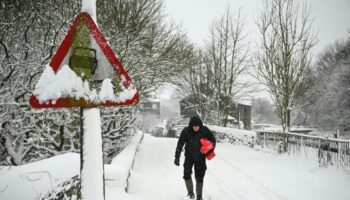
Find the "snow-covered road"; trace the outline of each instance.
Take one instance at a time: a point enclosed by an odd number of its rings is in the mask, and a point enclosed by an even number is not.
[[[217,200],[232,200],[249,199],[253,200],[264,199],[272,200],[275,199],[325,199],[350,199],[350,192],[348,188],[350,184],[350,176],[334,168],[319,168],[314,161],[301,158],[297,158],[286,155],[278,155],[261,152],[249,148],[245,146],[240,146],[229,144],[222,144],[218,143],[216,150],[217,157],[212,160],[207,162],[208,168],[205,178],[204,187],[204,199],[208,200],[212,199]],[[183,166],[183,154],[181,161],[181,166],[177,167],[173,164],[175,147],[177,140],[172,138],[156,138],[146,134],[136,155],[134,166],[129,181],[128,193],[136,199],[179,200],[184,198],[186,192],[182,176]]]

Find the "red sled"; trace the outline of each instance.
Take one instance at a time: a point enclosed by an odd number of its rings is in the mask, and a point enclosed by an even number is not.
[[[202,145],[201,149],[200,150],[202,154],[206,154],[210,151],[211,151],[206,157],[208,161],[209,160],[210,160],[216,156],[216,155],[213,150],[212,152],[211,150],[215,149],[214,148],[214,146],[211,141],[208,140],[203,138],[203,139],[200,140],[200,141]]]

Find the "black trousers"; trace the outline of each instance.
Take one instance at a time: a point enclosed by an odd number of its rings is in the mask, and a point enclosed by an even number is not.
[[[206,169],[207,169],[205,157],[195,160],[188,156],[185,157],[184,168],[184,174],[183,178],[186,180],[191,179],[192,169],[194,165],[194,167],[196,182],[201,183],[202,183],[205,175]]]

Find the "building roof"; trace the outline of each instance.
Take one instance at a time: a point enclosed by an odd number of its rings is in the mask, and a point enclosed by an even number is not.
[[[252,106],[252,100],[250,99],[244,99],[237,102],[237,103],[242,105],[251,106]]]
[[[238,122],[238,120],[234,117],[230,115],[228,115],[227,120],[233,120],[234,122]],[[223,119],[224,121],[224,118]]]

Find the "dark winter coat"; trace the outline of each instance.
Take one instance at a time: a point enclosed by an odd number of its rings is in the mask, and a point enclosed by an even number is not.
[[[200,139],[205,138],[209,140],[213,143],[215,149],[216,141],[216,140],[214,136],[210,130],[205,126],[200,126],[200,128],[197,132],[193,131],[192,127],[190,122],[190,126],[184,128],[182,131],[177,144],[175,156],[177,158],[179,158],[184,145],[185,145],[185,157],[187,157],[191,158],[195,161],[206,158],[204,154],[203,156],[200,151],[201,146]]]

